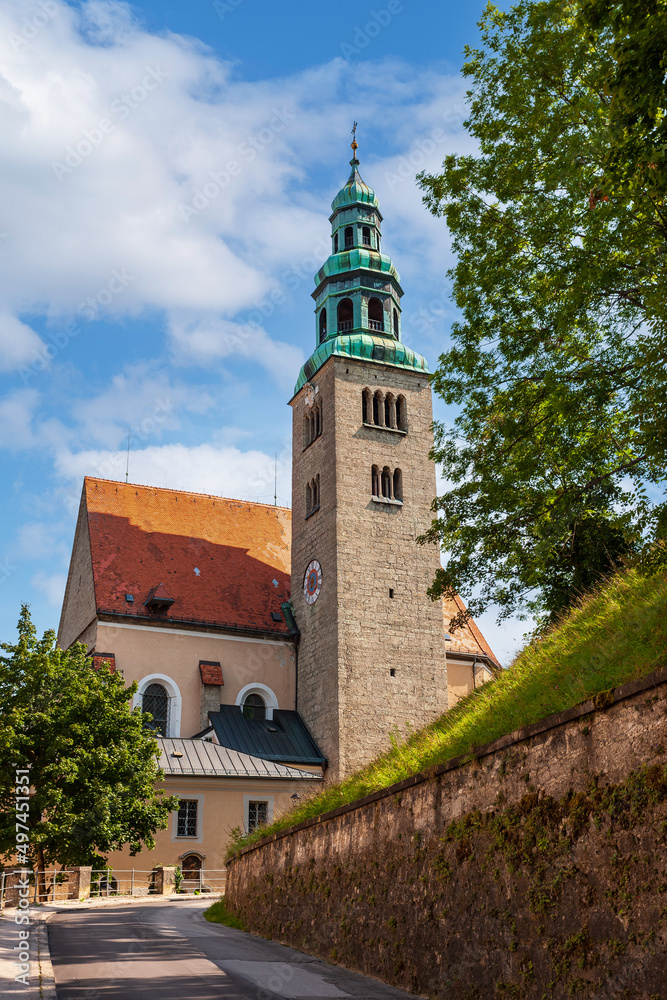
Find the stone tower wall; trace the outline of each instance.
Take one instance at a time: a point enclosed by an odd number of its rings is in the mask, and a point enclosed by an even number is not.
[[[329,761],[333,777],[348,775],[388,747],[391,731],[423,726],[448,708],[444,634],[441,606],[431,602],[426,593],[440,562],[435,546],[417,546],[416,539],[432,521],[430,505],[436,491],[435,468],[427,455],[432,442],[431,390],[427,378],[418,372],[332,356],[310,382],[318,387],[325,414],[322,437],[302,453],[303,390],[294,400],[293,601],[302,636],[299,665],[299,709]],[[404,395],[407,405],[407,434],[399,434],[362,424],[362,392],[364,388]],[[371,467],[401,468],[403,483],[403,506],[379,503],[371,499]],[[303,572],[312,557],[322,563],[324,583],[319,600],[309,608],[303,596]],[[305,522],[305,482],[319,471],[321,479],[321,509]]]

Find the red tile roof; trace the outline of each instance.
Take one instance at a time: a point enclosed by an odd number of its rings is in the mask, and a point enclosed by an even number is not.
[[[290,595],[290,571],[291,512],[284,508],[180,491],[134,485],[86,477],[84,485],[97,611],[178,623],[188,621],[289,635],[285,621],[276,622],[270,617]],[[153,609],[143,606],[150,593],[161,585],[174,602],[170,607]],[[134,597],[133,603],[126,602],[126,593]]]
[[[115,663],[115,653],[100,653],[94,652],[92,656],[93,665],[95,669],[99,669],[104,663],[108,663],[110,672],[114,673],[116,668]]]
[[[220,662],[206,661],[200,661],[199,666],[202,683],[205,685],[224,686],[224,682]]]

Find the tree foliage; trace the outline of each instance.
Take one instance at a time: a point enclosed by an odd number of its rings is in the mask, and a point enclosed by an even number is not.
[[[482,47],[467,50],[463,72],[470,80],[468,129],[478,142],[478,155],[447,156],[440,174],[419,176],[429,209],[447,220],[458,262],[450,274],[461,319],[452,329],[453,347],[440,358],[433,387],[449,403],[461,407],[453,429],[437,428],[435,452],[451,488],[436,501],[437,518],[425,538],[440,541],[449,560],[431,587],[431,596],[478,590],[467,611],[475,615],[495,601],[502,616],[526,610],[551,620],[580,593],[621,561],[662,537],[666,515],[663,492],[667,431],[665,421],[667,324],[667,207],[664,200],[664,49],[653,42],[667,32],[667,4],[653,0],[590,0],[524,0],[505,13],[489,4],[480,23]]]
[[[104,665],[96,670],[81,643],[65,651],[57,648],[55,633],[48,630],[40,641],[24,604],[18,624],[18,643],[0,643],[5,655],[0,658],[0,857],[9,862],[16,851],[15,769],[30,768],[29,859],[39,870],[56,863],[66,866],[90,864],[101,860],[100,856],[129,844],[131,854],[154,847],[153,833],[167,825],[169,811],[177,806],[177,800],[154,789],[155,782],[163,776],[158,766],[156,739],[146,727],[146,717],[139,709],[131,710],[130,703],[137,684],[126,687],[121,676]]]

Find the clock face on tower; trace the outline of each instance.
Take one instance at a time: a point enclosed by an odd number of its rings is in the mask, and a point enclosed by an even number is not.
[[[318,598],[321,590],[322,582],[322,569],[320,564],[317,560],[313,560],[307,567],[304,578],[304,596],[307,603],[312,605]]]

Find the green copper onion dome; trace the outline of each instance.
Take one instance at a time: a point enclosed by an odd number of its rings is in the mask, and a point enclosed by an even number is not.
[[[401,337],[401,298],[403,294],[398,273],[390,257],[381,251],[381,215],[377,195],[361,178],[358,171],[356,136],[352,144],[351,174],[332,202],[331,253],[315,276],[316,349],[301,370],[295,389],[296,394],[332,356],[413,370],[429,377],[427,361],[403,344]]]
[[[374,191],[362,179],[358,171],[359,161],[356,157],[356,150],[355,156],[350,162],[352,169],[351,173],[346,183],[333,200],[331,209],[334,213],[344,207],[360,203],[369,205],[375,208],[379,208],[379,201]]]

